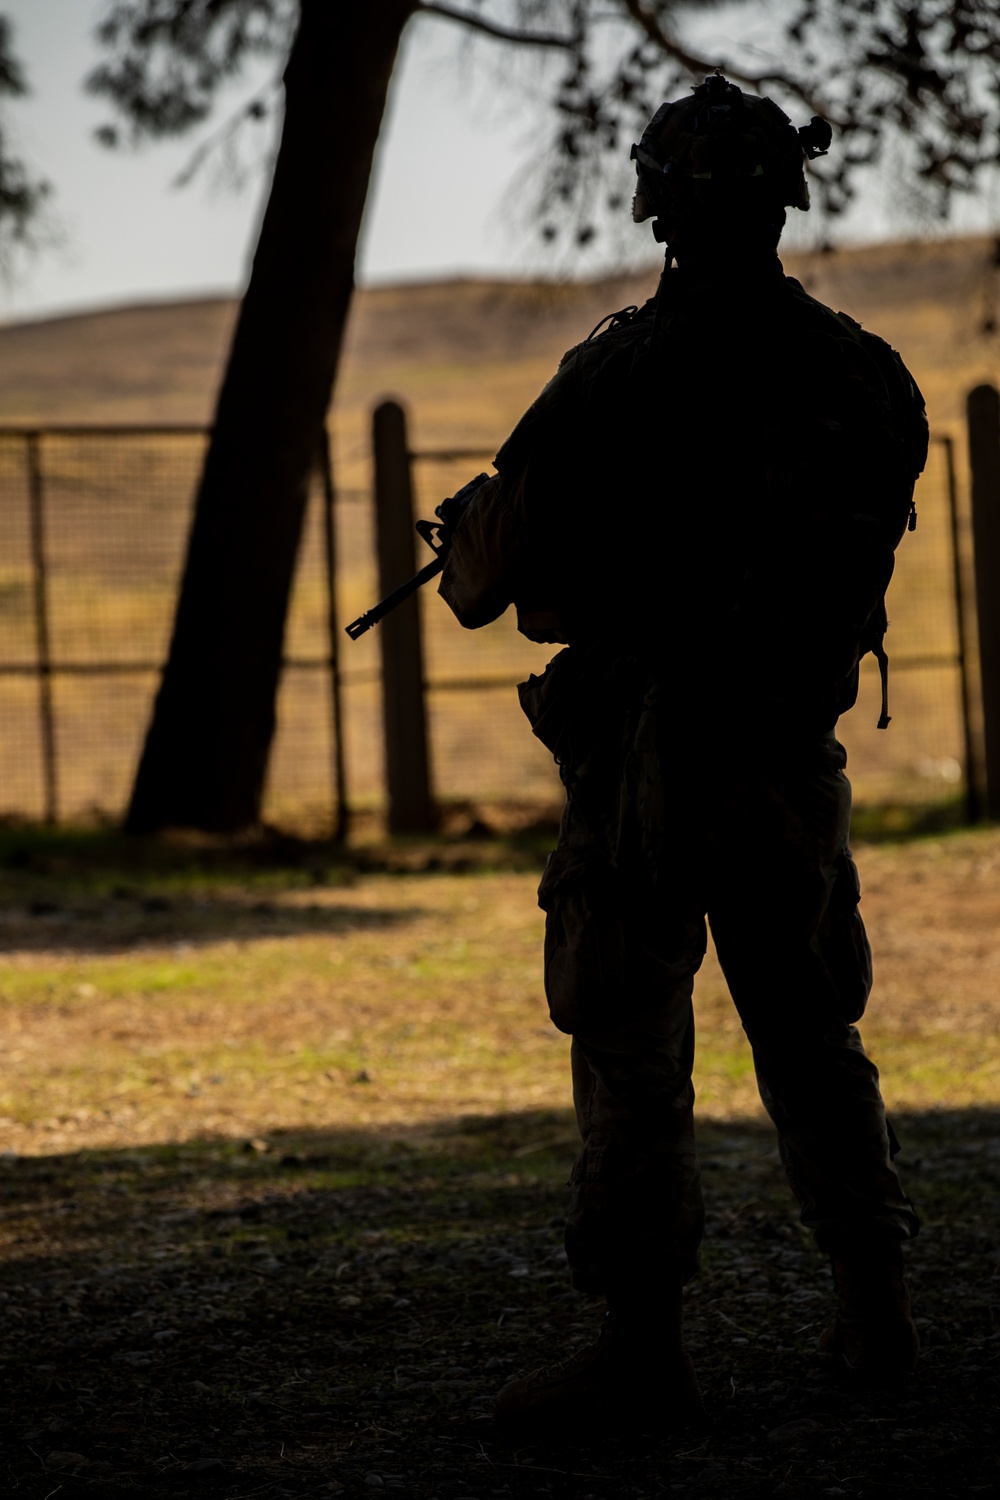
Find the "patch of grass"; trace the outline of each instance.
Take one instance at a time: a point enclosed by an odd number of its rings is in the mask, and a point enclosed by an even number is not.
[[[852,814],[852,834],[857,842],[898,842],[963,831],[968,827],[968,806],[964,794],[956,794],[921,803],[883,802],[855,804]]]
[[[24,1152],[289,1129],[309,1120],[332,1128],[429,1119],[470,1112],[557,1106],[567,1099],[566,1042],[548,1023],[540,986],[542,918],[534,902],[535,872],[486,868],[470,874],[361,873],[347,863],[318,872],[307,862],[287,869],[261,863],[259,851],[126,849],[109,836],[37,838],[28,863],[3,867],[0,930],[9,957],[0,981],[5,1050],[0,1112],[10,1145]],[[864,908],[876,955],[876,987],[863,1030],[893,1109],[995,1103],[1000,1089],[1000,999],[987,977],[1000,958],[995,912],[1000,834],[986,830],[861,849]],[[709,1112],[760,1118],[748,1047],[712,952],[697,983],[699,1099]],[[384,861],[443,860],[460,845],[387,849]],[[499,863],[517,852],[497,840],[476,852]]]

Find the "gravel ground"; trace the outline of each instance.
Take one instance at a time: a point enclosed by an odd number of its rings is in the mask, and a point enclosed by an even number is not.
[[[704,1388],[710,1425],[696,1436],[510,1446],[493,1433],[490,1398],[511,1372],[562,1355],[596,1328],[601,1307],[568,1289],[559,1224],[573,1137],[567,1114],[528,1112],[407,1132],[275,1137],[271,1139],[2,1159],[0,1188],[11,1246],[0,1284],[7,1333],[0,1376],[4,1494],[28,1497],[373,1495],[383,1492],[447,1500],[540,1494],[591,1500],[661,1496],[993,1496],[997,1494],[1000,1112],[972,1111],[918,1114],[895,1121],[905,1149],[901,1162],[925,1225],[911,1252],[912,1285],[925,1348],[916,1377],[896,1393],[872,1393],[820,1368],[813,1347],[831,1306],[829,1274],[795,1220],[769,1131],[750,1123],[706,1123],[701,1132],[709,1221],[703,1275],[689,1289],[689,1341]]]

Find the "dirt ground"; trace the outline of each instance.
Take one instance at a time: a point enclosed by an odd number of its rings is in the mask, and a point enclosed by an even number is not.
[[[709,1218],[703,1274],[688,1290],[688,1336],[706,1396],[708,1429],[674,1438],[585,1436],[515,1447],[495,1435],[490,1400],[507,1376],[587,1340],[601,1308],[567,1287],[559,1219],[574,1145],[562,1042],[547,1025],[540,995],[534,849],[466,842],[357,856],[349,867],[311,850],[280,867],[179,852],[167,860],[92,844],[7,840],[1,851],[3,1086],[3,1260],[0,1283],[6,1330],[0,1373],[4,1493],[30,1498],[220,1494],[228,1497],[395,1493],[432,1500],[543,1494],[593,1500],[655,1496],[996,1495],[1000,1209],[998,831],[859,849],[879,977],[868,1031],[904,1147],[901,1163],[924,1224],[910,1264],[924,1351],[916,1378],[898,1392],[871,1392],[821,1368],[813,1349],[830,1307],[829,1274],[797,1222],[718,972],[710,960],[699,984],[701,1145]]]

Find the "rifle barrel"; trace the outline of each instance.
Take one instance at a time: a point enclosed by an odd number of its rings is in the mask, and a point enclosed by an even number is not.
[[[444,556],[438,556],[411,578],[391,592],[371,609],[345,627],[346,632],[351,639],[355,640],[371,628],[432,578],[444,570],[445,560]]]

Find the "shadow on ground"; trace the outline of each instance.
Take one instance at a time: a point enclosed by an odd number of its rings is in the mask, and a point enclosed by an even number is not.
[[[510,1372],[563,1354],[594,1330],[601,1307],[567,1288],[559,1223],[573,1139],[569,1115],[544,1112],[457,1120],[430,1130],[290,1134],[250,1144],[227,1140],[1,1161],[0,1177],[7,1245],[0,1290],[6,1325],[0,1417],[7,1441],[3,1493],[22,1497],[220,1494],[228,1497],[395,1493],[444,1500],[537,1494],[609,1500],[644,1496],[993,1495],[998,1414],[996,1300],[1000,1233],[1000,1111],[921,1114],[897,1121],[910,1185],[925,1222],[910,1262],[925,1351],[917,1377],[901,1392],[873,1394],[822,1371],[812,1350],[831,1303],[826,1270],[794,1219],[769,1130],[750,1122],[707,1122],[700,1131],[710,1220],[703,1275],[689,1290],[689,1339],[705,1390],[710,1429],[688,1439],[614,1439],[602,1434],[517,1448],[496,1440],[489,1398]]]
[[[419,906],[361,908],[331,899],[294,902],[239,895],[141,894],[125,888],[104,899],[81,894],[75,899],[35,898],[0,909],[0,954],[51,953],[83,955],[128,952],[139,947],[181,945],[181,951],[225,940],[237,941],[329,935],[362,930],[386,930],[409,924],[427,914]]]
[[[440,829],[433,835],[386,838],[369,817],[355,819],[357,830],[349,843],[299,837],[266,827],[244,835],[210,835],[184,830],[153,837],[127,835],[115,827],[50,826],[0,820],[0,894],[34,888],[51,890],[112,889],[122,883],[136,892],[147,892],[166,881],[175,886],[238,881],[240,887],[341,884],[359,873],[467,873],[480,868],[533,869],[542,864],[558,833],[559,809],[535,810],[530,821],[498,807],[488,822],[468,808],[450,806],[442,812]]]
[[[375,909],[337,898],[365,874],[465,874],[477,870],[532,870],[540,868],[554,837],[550,828],[526,829],[511,837],[496,835],[482,823],[471,821],[463,834],[449,838],[400,839],[350,850],[326,842],[301,840],[267,832],[247,841],[179,836],[174,839],[133,839],[113,830],[6,826],[0,821],[0,953],[115,953],[146,945],[184,944],[191,948],[225,939],[246,940],[314,935],[399,926],[426,915],[420,908],[387,902]]]

